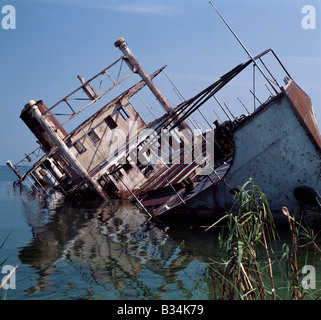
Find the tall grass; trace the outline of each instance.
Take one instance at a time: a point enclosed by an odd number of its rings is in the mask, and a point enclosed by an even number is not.
[[[283,207],[283,213],[288,219],[291,237],[291,245],[283,244],[281,257],[277,257],[274,251],[275,244],[278,237],[276,226],[266,196],[258,186],[250,179],[237,194],[237,202],[230,212],[210,227],[218,226],[223,222],[226,227],[222,229],[219,238],[219,243],[221,255],[221,261],[213,261],[210,265],[215,298],[224,300],[229,299],[254,300],[281,299],[282,295],[277,292],[275,285],[275,273],[282,274],[289,299],[302,300],[306,292],[302,289],[301,282],[302,275],[299,269],[297,256],[298,244],[298,238],[309,239],[306,243],[312,244],[319,250],[315,243],[314,232],[304,226],[289,214],[287,208]]]

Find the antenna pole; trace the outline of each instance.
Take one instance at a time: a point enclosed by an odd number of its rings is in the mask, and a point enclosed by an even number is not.
[[[209,1],[210,4],[217,13],[228,28],[234,36],[245,51],[263,76],[271,86],[274,90],[276,94],[278,94],[277,90],[271,85],[270,81],[263,71],[257,63],[256,61],[249,51],[245,46],[240,39],[233,30],[221,14],[213,4],[212,1]]]

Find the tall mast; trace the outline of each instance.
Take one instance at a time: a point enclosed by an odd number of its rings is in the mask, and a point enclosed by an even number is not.
[[[125,39],[121,37],[121,38],[117,39],[115,43],[114,42],[115,47],[119,48],[124,55],[125,60],[133,72],[135,72],[139,74],[161,105],[166,113],[170,115],[174,114],[171,106],[165,97],[160,91],[147,73],[143,68],[131,51],[128,47]],[[179,125],[179,129],[183,129],[188,128],[187,124],[184,122]]]
[[[253,61],[254,65],[255,65],[266,80],[271,86],[275,92],[277,94],[278,94],[277,90],[273,87],[270,81],[270,80],[263,71],[247,48],[245,46],[237,35],[218,10],[213,4],[210,0],[209,2],[210,4],[217,13],[228,28],[237,40],[248,55],[251,60]]]

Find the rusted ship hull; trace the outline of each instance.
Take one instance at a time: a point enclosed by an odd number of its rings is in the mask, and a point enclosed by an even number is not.
[[[157,209],[156,214],[189,214],[201,217],[218,217],[227,212],[236,202],[235,192],[250,178],[262,189],[268,198],[270,207],[276,218],[285,218],[281,212],[284,205],[293,213],[300,213],[302,209],[311,212],[318,212],[320,208],[319,196],[321,189],[319,181],[321,169],[321,142],[320,135],[310,98],[291,80],[282,91],[282,92],[263,105],[259,107],[257,111],[236,125],[233,130],[233,136],[235,144],[235,152],[229,163],[222,165],[216,172],[221,177],[220,181],[213,172],[211,176],[215,183],[207,178],[185,196],[181,195],[185,202],[173,201],[170,209],[168,203]]]

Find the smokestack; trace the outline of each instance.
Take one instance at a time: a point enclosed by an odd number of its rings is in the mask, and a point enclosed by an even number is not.
[[[46,151],[49,151],[55,144],[51,138],[51,137],[47,135],[45,131],[35,118],[32,112],[32,107],[35,106],[38,108],[41,114],[45,114],[46,119],[50,122],[53,127],[57,132],[62,139],[68,135],[64,128],[61,125],[57,119],[48,109],[48,108],[42,100],[34,101],[36,100],[30,100],[25,106],[21,113],[20,117],[25,123],[33,133]]]

